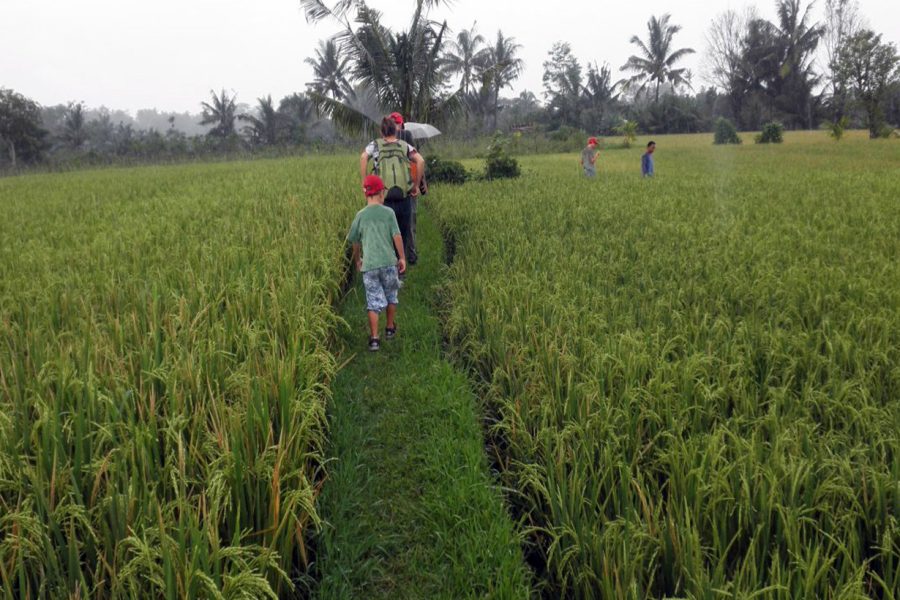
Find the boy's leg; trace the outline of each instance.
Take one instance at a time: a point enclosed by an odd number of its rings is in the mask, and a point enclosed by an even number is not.
[[[399,272],[397,267],[387,267],[381,271],[381,282],[387,304],[387,322],[386,327],[392,330],[396,328],[395,320],[398,302],[398,297],[400,286]]]
[[[395,304],[389,304],[386,310],[386,325],[387,329],[395,329],[395,320],[397,305]],[[377,319],[376,324],[377,326]]]
[[[366,300],[370,332],[372,338],[378,338],[379,315],[388,305],[388,303],[382,282],[381,269],[364,272],[362,278],[366,296]]]
[[[368,313],[368,317],[370,332],[370,338],[378,338],[379,326],[379,313],[374,311],[369,310]],[[388,314],[389,322],[391,322],[390,311],[390,305],[388,308]]]

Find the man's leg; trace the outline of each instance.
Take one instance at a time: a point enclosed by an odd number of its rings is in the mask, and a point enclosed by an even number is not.
[[[411,197],[410,202],[410,234],[408,247],[405,249],[407,253],[407,260],[409,264],[416,264],[418,257],[416,239],[417,209],[418,197]]]

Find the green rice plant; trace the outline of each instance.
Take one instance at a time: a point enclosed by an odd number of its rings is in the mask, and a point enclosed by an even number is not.
[[[659,139],[658,178],[643,186],[635,174],[638,154],[607,155],[602,184],[568,177],[569,156],[523,159],[524,175],[519,182],[469,182],[460,191],[436,190],[430,204],[456,251],[448,272],[446,330],[453,349],[483,383],[496,463],[514,509],[527,523],[545,594],[565,598],[892,598],[899,597],[897,524],[900,513],[900,230],[900,146],[892,143],[873,151],[858,135],[830,145],[823,133],[791,134],[782,146],[722,154],[700,137],[676,136]]]
[[[0,179],[0,380],[0,591],[1,598],[213,598],[305,596],[311,537],[319,525],[316,502],[322,480],[325,410],[336,365],[327,345],[339,320],[332,308],[345,269],[342,234],[359,202],[355,185],[336,176],[341,163],[334,158],[105,171]]]

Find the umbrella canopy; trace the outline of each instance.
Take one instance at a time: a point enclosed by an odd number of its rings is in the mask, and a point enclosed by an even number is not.
[[[404,125],[405,130],[410,132],[413,139],[427,139],[441,134],[441,132],[435,127],[429,124],[410,122],[406,122]]]

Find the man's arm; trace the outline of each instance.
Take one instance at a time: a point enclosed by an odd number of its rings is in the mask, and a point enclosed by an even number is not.
[[[395,234],[393,237],[393,241],[395,249],[399,257],[398,267],[400,274],[405,273],[406,269],[406,261],[404,251],[402,236],[399,234]]]
[[[413,183],[413,188],[410,194],[414,197],[419,195],[419,190],[425,168],[425,163],[424,159],[418,151],[416,151],[411,159],[416,163],[415,177]]]
[[[360,253],[361,248],[361,244],[358,242],[352,244],[352,257],[353,263],[356,267],[359,272],[363,271],[362,270],[362,261]]]
[[[368,163],[369,157],[368,153],[364,150],[360,157],[360,176],[362,182],[367,175]]]

